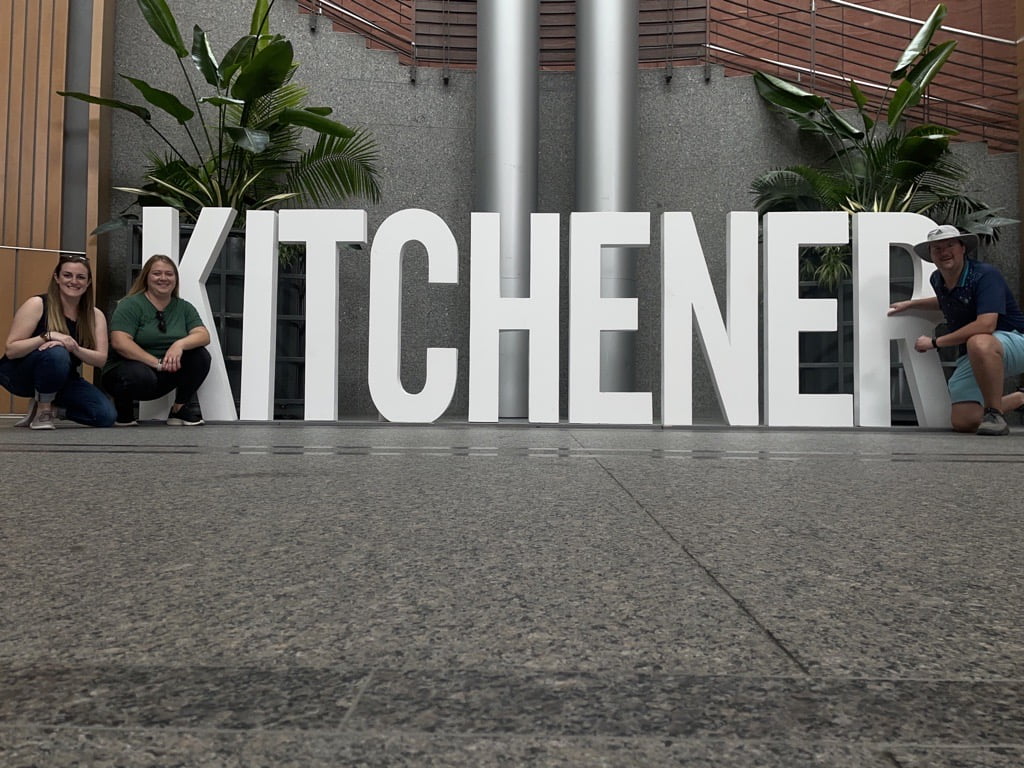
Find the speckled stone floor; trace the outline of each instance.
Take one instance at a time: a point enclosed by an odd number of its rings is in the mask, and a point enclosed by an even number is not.
[[[0,421],[0,766],[718,766],[788,768],[1018,768],[1024,764],[1024,427],[1002,439],[919,430],[615,429],[522,426],[254,425],[29,432]]]

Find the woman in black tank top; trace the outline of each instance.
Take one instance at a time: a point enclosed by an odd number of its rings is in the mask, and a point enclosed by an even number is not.
[[[94,306],[91,269],[87,257],[79,255],[62,255],[54,269],[47,293],[29,298],[16,312],[6,341],[5,354],[0,360],[0,385],[15,395],[33,398],[28,415],[18,426],[28,426],[34,429],[53,429],[57,407],[63,408],[68,419],[91,426],[112,426],[115,416],[113,405],[101,391],[81,376],[82,363],[100,368],[106,361],[108,349],[107,326],[103,313]]]

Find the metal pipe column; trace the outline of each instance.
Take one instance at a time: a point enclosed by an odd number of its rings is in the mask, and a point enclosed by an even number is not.
[[[539,0],[479,0],[477,7],[478,62],[477,66],[476,171],[475,211],[501,213],[500,258],[501,297],[521,298],[529,296],[530,214],[536,211],[538,182]],[[528,331],[500,331],[499,342],[499,417],[521,418],[528,416]]]
[[[634,211],[636,206],[637,131],[636,127],[639,31],[639,0],[578,0],[576,4],[576,211]],[[635,387],[636,338],[633,332],[604,332],[601,343],[601,391],[633,391]],[[602,254],[602,297],[624,298],[637,296],[636,257],[627,248],[605,248]]]

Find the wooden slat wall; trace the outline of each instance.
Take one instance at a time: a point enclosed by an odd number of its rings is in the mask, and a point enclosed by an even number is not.
[[[64,120],[63,99],[55,94],[65,83],[69,0],[0,0],[0,151],[3,161],[0,170],[0,246],[60,249],[61,194]],[[14,312],[27,297],[45,289],[57,255],[50,253],[16,252],[0,247],[0,341],[6,339]],[[0,413],[20,410],[25,403],[3,391],[0,395]]]

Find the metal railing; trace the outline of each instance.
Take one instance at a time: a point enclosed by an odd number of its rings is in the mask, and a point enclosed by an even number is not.
[[[798,82],[841,108],[854,106],[847,82],[853,78],[874,104],[879,104],[889,84],[889,70],[923,21],[840,0],[640,0],[640,67],[663,67],[669,80],[674,66],[718,64],[729,76],[764,71]],[[979,26],[1005,32],[1005,37],[944,26],[935,36],[936,42],[956,40],[957,49],[919,107],[907,113],[912,121],[941,123],[960,130],[962,140],[984,140],[993,152],[1016,151],[1018,143],[1016,52],[1011,16],[990,5],[988,24],[981,4]],[[415,67],[473,68],[476,60],[475,2],[465,0],[295,0],[299,10],[310,15],[311,26],[329,23],[339,30],[360,33],[371,48],[395,51],[415,79]],[[570,0],[541,0],[541,68],[572,69],[575,56],[575,3]]]

